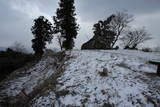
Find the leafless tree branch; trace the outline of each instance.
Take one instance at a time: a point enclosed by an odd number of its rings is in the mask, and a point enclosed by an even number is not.
[[[143,28],[131,30],[125,33],[127,34],[125,36],[121,38],[122,41],[126,48],[127,47],[132,48],[136,48],[137,46],[138,45],[148,40],[152,39],[150,35],[146,30],[144,27]]]

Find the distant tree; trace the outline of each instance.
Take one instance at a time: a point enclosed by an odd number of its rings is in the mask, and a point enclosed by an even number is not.
[[[111,15],[111,16],[106,19],[107,20],[101,21],[101,20],[93,26],[94,34],[93,38],[92,38],[87,42],[82,45],[81,49],[111,49],[112,47],[113,42],[115,38],[116,34],[112,29],[110,25],[110,24],[112,20],[115,16],[116,15]]]
[[[15,51],[16,51],[16,52],[27,53],[27,51],[25,47],[22,43],[16,41],[10,48]]]
[[[155,49],[156,52],[160,52],[160,46],[157,46]]]
[[[152,52],[152,49],[150,48],[146,48],[148,47],[140,49],[145,52]]]
[[[56,28],[58,31],[59,32],[61,33],[61,37],[64,38],[62,45],[62,47],[66,49],[67,50],[72,49],[74,46],[74,37],[75,39],[78,33],[77,30],[78,32],[79,27],[77,23],[76,24],[75,11],[74,0],[60,0],[59,5],[60,6],[57,10],[56,15],[58,16],[54,16],[54,24]]]
[[[44,50],[46,43],[46,42],[51,43],[51,41],[53,37],[53,29],[52,24],[48,21],[50,20],[48,20],[43,16],[39,16],[38,18],[34,20],[34,24],[31,29],[32,32],[34,36],[34,39],[32,41],[32,47],[35,52],[35,54],[42,55],[44,52],[43,48]]]
[[[137,46],[138,45],[148,40],[153,39],[149,36],[151,35],[146,31],[144,27],[143,28],[137,29],[130,31],[127,32],[126,35],[121,38],[122,41],[125,46],[125,48],[135,49]]]
[[[110,25],[112,28],[112,29],[116,34],[115,38],[113,42],[112,47],[113,48],[115,44],[118,40],[120,36],[124,31],[125,29],[129,27],[129,24],[132,20],[133,22],[133,16],[128,14],[127,12],[117,12],[117,13],[113,15],[116,17],[113,18],[110,24]]]

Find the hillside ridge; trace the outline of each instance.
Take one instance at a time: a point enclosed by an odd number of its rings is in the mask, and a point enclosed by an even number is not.
[[[5,81],[1,83],[0,94],[0,104],[2,107],[6,104],[20,106],[20,104],[24,106],[52,107],[53,106],[59,107],[64,106],[64,107],[71,106],[87,106],[91,107],[95,106],[120,107],[129,106],[133,107],[148,106],[152,107],[156,106],[160,106],[160,78],[156,74],[156,66],[148,63],[149,59],[155,59],[160,58],[160,53],[148,53],[137,51],[109,50],[111,51],[99,50],[92,51],[86,50],[84,51],[74,50],[73,51],[69,51],[57,53],[49,53],[45,54],[41,60],[33,67],[26,71],[23,71],[21,76],[9,81]]]

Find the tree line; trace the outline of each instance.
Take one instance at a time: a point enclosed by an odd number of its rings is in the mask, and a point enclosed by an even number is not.
[[[38,18],[34,20],[34,24],[31,29],[32,32],[34,36],[34,38],[32,41],[32,47],[36,55],[42,55],[44,51],[46,44],[47,43],[51,43],[52,39],[53,39],[53,35],[56,35],[57,40],[61,49],[69,50],[73,49],[74,45],[74,39],[76,39],[78,32],[79,28],[79,24],[77,24],[77,22],[75,10],[74,0],[60,0],[59,5],[59,7],[56,12],[56,16],[53,16],[53,24],[47,19],[43,16],[39,16]],[[118,48],[120,47],[115,45],[119,39],[123,44],[126,50],[127,49],[135,49],[141,43],[147,40],[151,39],[150,35],[146,30],[145,28],[136,29],[130,28],[132,27],[128,25],[133,21],[133,16],[128,14],[127,12],[117,12],[117,13],[110,15],[107,19],[98,21],[98,23],[94,24],[93,27],[94,34],[92,38],[87,42],[83,44],[81,48],[84,49],[111,49]]]
[[[88,41],[82,45],[81,49],[117,49],[120,47],[116,44],[118,40],[120,40],[124,47],[124,49],[137,49],[137,46],[147,40],[148,40],[152,39],[150,35],[146,30],[145,27],[144,27],[137,29],[131,28],[131,26],[129,25],[134,19],[132,15],[130,15],[126,12],[118,12],[115,14],[110,15],[107,19],[98,21],[98,23],[94,24],[93,28],[94,32],[94,36]]]

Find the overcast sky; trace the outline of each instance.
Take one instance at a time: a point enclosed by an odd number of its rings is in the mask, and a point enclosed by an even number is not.
[[[134,16],[135,20],[130,24],[135,28],[137,28],[145,26],[149,33],[152,34],[153,40],[149,41],[144,44],[145,47],[154,47],[158,45],[160,45],[160,11],[160,0],[75,0],[76,10],[78,22],[80,25],[81,30],[80,30],[76,40],[76,47],[74,48],[80,48],[83,43],[93,36],[92,30],[93,24],[100,20],[106,19],[109,16],[117,11],[123,11],[127,10],[129,14],[135,15]],[[1,12],[0,19],[0,47],[7,47],[11,45],[16,41],[20,42],[26,46],[27,48],[31,47],[31,40],[33,37],[30,30],[34,19],[41,15],[43,15],[51,21],[52,21],[52,16],[55,15],[56,9],[58,5],[59,0],[0,0],[0,14]],[[54,40],[53,43],[48,47],[58,47],[57,43]]]

